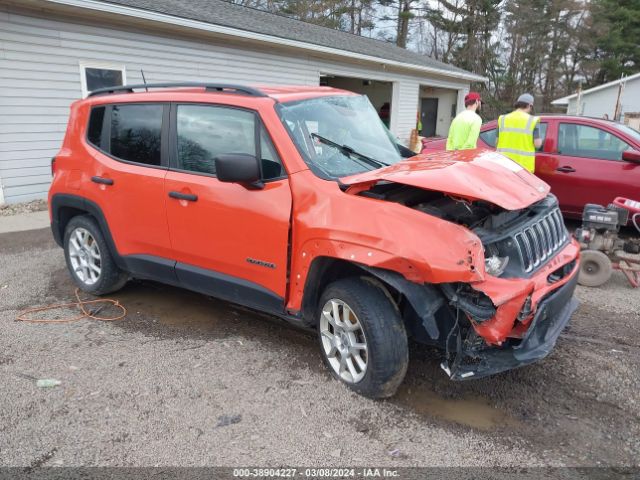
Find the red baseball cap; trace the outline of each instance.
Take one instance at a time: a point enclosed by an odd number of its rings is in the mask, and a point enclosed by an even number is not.
[[[481,97],[479,93],[475,92],[470,92],[465,96],[464,101],[465,103],[470,102],[477,101],[481,101]]]

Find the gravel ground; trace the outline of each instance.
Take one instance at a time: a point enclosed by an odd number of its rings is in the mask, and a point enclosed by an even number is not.
[[[439,357],[435,351],[414,346],[406,382],[394,399],[376,402],[357,396],[331,378],[323,368],[314,337],[271,318],[183,290],[148,282],[132,282],[113,296],[129,309],[125,320],[113,323],[89,321],[48,325],[13,321],[21,308],[73,300],[74,289],[66,271],[62,251],[52,242],[49,229],[0,235],[0,465],[27,466],[205,466],[367,465],[386,466],[627,466],[640,464],[640,342],[636,333],[640,324],[640,290],[632,290],[618,272],[605,288],[577,290],[582,304],[552,355],[539,364],[486,379],[462,383],[449,382],[438,367]],[[56,378],[62,385],[52,388],[37,388],[36,379]]]
[[[44,200],[34,200],[34,201],[22,203],[0,205],[0,216],[9,216],[17,214],[27,213],[32,212],[42,211],[47,209],[47,202]]]

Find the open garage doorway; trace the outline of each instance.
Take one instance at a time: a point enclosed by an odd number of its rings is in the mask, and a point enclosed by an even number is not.
[[[392,82],[388,82],[359,78],[328,75],[321,75],[320,80],[320,85],[332,87],[351,91],[357,93],[367,95],[370,101],[387,127],[390,127],[391,121]]]

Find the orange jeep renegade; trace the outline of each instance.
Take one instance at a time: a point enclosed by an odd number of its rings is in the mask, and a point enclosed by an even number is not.
[[[567,233],[556,200],[545,183],[498,153],[482,150],[416,155],[396,143],[365,96],[325,87],[254,88],[236,85],[187,83],[126,86],[96,91],[72,105],[66,137],[52,164],[54,175],[49,197],[53,235],[64,251],[70,274],[82,290],[99,296],[122,288],[129,278],[150,279],[197,291],[272,314],[316,330],[322,355],[332,375],[363,395],[382,398],[393,394],[406,375],[409,339],[443,348],[443,369],[453,380],[477,378],[535,362],[549,353],[577,305],[572,297],[577,278],[579,247]]]

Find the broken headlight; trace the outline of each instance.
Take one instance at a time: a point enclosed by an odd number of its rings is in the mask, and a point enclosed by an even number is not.
[[[498,277],[503,274],[509,262],[509,255],[500,255],[499,247],[495,244],[491,244],[486,246],[485,247],[485,272],[493,276]]]
[[[500,257],[497,255],[495,255],[485,258],[485,271],[489,274],[497,277],[501,276],[504,272],[509,262],[509,256]]]

